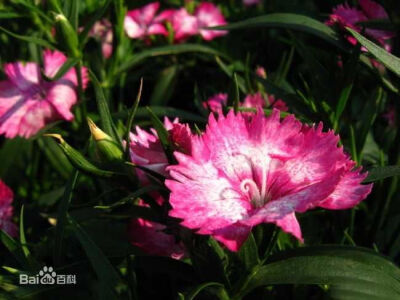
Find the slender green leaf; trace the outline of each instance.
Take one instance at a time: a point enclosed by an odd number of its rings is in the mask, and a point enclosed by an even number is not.
[[[133,106],[130,111],[128,118],[126,127],[125,140],[127,145],[130,145],[130,134],[135,116],[138,108],[141,97],[143,85],[143,78],[142,79],[141,77],[140,84],[136,99]],[[125,152],[125,158],[127,161],[129,157],[129,153],[130,149],[129,146],[127,146]]]
[[[71,224],[77,237],[91,264],[101,284],[105,289],[108,299],[117,299],[115,291],[116,288],[121,282],[120,276],[113,266],[101,250],[93,241],[90,237],[81,227],[78,223],[72,219],[70,219]]]
[[[234,94],[234,100],[233,104],[234,112],[237,113],[240,105],[240,95],[238,81],[236,73],[233,74],[234,82],[234,87],[235,85]]]
[[[372,42],[366,38],[362,35],[352,29],[347,27],[347,30],[357,39],[360,44],[367,48],[369,52],[373,55],[390,70],[396,74],[396,75],[400,76],[400,58],[397,57],[388,52],[383,48]]]
[[[226,30],[233,30],[251,28],[267,27],[276,28],[292,29],[297,31],[301,31],[315,35],[340,48],[344,48],[344,47],[334,30],[323,23],[304,15],[288,13],[274,13],[265,15],[252,18],[222,26],[217,27],[217,29]]]
[[[260,261],[259,258],[257,245],[253,235],[251,233],[245,242],[240,249],[239,253],[239,257],[242,262],[246,268],[249,272],[252,268],[258,265]]]
[[[207,282],[197,286],[187,293],[185,293],[183,299],[186,300],[194,300],[199,293],[211,286],[223,288],[225,287],[220,283],[216,282]]]
[[[63,197],[58,207],[57,222],[55,232],[55,244],[54,248],[53,259],[55,266],[59,266],[62,261],[62,249],[63,251],[62,245],[64,237],[65,227],[67,223],[68,210],[72,199],[73,194],[73,190],[76,184],[79,173],[79,171],[75,171],[66,186],[64,192]]]
[[[0,230],[0,239],[2,243],[9,251],[15,258],[22,267],[23,268],[27,270],[31,269],[30,264],[25,255],[20,245],[10,236],[5,232],[2,230]]]
[[[368,171],[368,174],[367,178],[362,183],[366,183],[378,181],[389,177],[398,176],[400,175],[400,166],[386,166],[382,167],[377,167],[372,169]]]
[[[194,44],[178,44],[176,45],[171,45],[154,48],[149,49],[136,54],[130,59],[119,67],[114,75],[115,77],[120,73],[124,72],[133,67],[143,62],[147,59],[153,57],[171,55],[177,55],[177,54],[197,52],[200,53],[209,54],[213,56],[218,55],[218,56],[227,57],[224,54],[210,47],[202,45]]]
[[[17,39],[27,42],[32,43],[51,49],[55,50],[55,46],[51,43],[43,39],[32,36],[26,36],[17,34],[10,31],[0,26],[0,31],[2,31],[11,36]]]
[[[89,70],[94,88],[95,89],[96,99],[98,109],[100,116],[101,124],[101,128],[116,141],[119,141],[120,139],[117,133],[116,134],[115,126],[113,122],[109,107],[108,106],[105,96],[100,84],[95,75],[92,71]]]
[[[153,92],[150,98],[150,105],[167,105],[168,101],[172,94],[174,87],[174,83],[177,77],[179,69],[179,65],[173,65],[168,67],[161,71],[158,79],[153,89]]]
[[[22,250],[26,258],[27,258],[30,256],[30,252],[27,245],[26,240],[24,228],[24,205],[22,205],[20,215],[19,231],[20,233],[20,241]]]
[[[146,107],[155,130],[156,130],[158,137],[159,138],[165,152],[170,162],[174,162],[174,158],[172,154],[173,150],[173,145],[171,145],[171,141],[170,141],[168,132],[161,121],[160,120],[154,113],[151,109],[150,107]]]
[[[294,250],[278,254],[271,258],[269,263],[255,271],[241,287],[240,291],[236,293],[234,299],[239,299],[257,287],[278,284],[321,284],[330,286],[329,293],[333,295],[341,294],[346,290],[353,293],[355,299],[396,299],[400,297],[400,270],[392,263],[383,257],[378,255],[374,252],[362,248],[352,247],[329,246],[325,247],[314,247],[298,248]]]

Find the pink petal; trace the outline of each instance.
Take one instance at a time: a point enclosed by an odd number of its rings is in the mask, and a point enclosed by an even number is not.
[[[51,103],[61,117],[66,120],[69,121],[73,120],[74,116],[71,111],[73,105],[77,103],[77,98],[76,85],[70,80],[63,78],[48,84],[47,100]]]
[[[276,220],[275,224],[281,228],[281,229],[287,233],[291,234],[299,240],[299,241],[304,242],[301,231],[300,226],[295,215],[295,213],[291,213],[287,215],[280,219]]]
[[[370,19],[389,19],[389,17],[385,10],[382,6],[375,2],[371,0],[359,0],[358,2],[362,9],[365,15]]]
[[[131,38],[141,38],[146,35],[144,34],[146,33],[145,29],[140,26],[131,16],[127,15],[126,14],[124,21],[124,28],[127,35]]]
[[[141,12],[140,17],[141,22],[145,24],[150,24],[153,20],[160,6],[160,3],[158,2],[152,2],[154,3],[150,3],[141,8]]]
[[[174,34],[175,40],[180,41],[181,41],[189,37],[198,33],[198,24],[197,19],[196,17],[191,15],[187,12],[185,8],[180,8],[182,9],[176,10],[174,14],[171,21],[173,29],[174,29]]]
[[[195,14],[197,18],[201,36],[206,40],[211,40],[217,37],[225,35],[229,32],[226,31],[200,29],[203,28],[208,27],[221,26],[227,24],[225,19],[223,15],[219,9],[215,4],[208,2],[202,2],[197,8]]]
[[[182,244],[176,242],[174,236],[163,232],[166,226],[155,222],[149,221],[140,218],[138,219],[132,219],[128,227],[128,232],[130,240],[133,246],[139,247],[143,251],[150,255],[167,256],[176,259],[180,259],[185,256],[185,251]]]
[[[4,71],[8,78],[19,90],[23,91],[27,91],[34,86],[40,83],[41,80],[40,71],[38,64],[33,62],[29,62],[25,63],[18,62],[16,63],[8,63],[4,65]]]
[[[150,25],[148,28],[147,34],[150,35],[163,35],[167,36],[168,35],[168,31],[165,29],[164,25],[160,24],[152,24],[154,25]]]
[[[372,189],[372,184],[365,185],[361,185],[361,182],[367,177],[367,173],[360,174],[360,170],[353,171],[347,171],[344,175],[339,182],[336,188],[328,198],[318,204],[318,206],[328,209],[346,209],[351,208],[355,206],[365,199]]]
[[[214,95],[204,102],[202,103],[204,108],[208,109],[212,112],[217,113],[222,113],[223,111],[223,107],[227,105],[227,101],[228,95],[225,93],[219,93]]]
[[[0,181],[0,230],[4,230],[5,232],[11,236],[15,237],[17,234],[18,229],[17,228],[15,224],[13,224],[11,220],[13,215],[13,209],[12,204],[14,195],[13,194],[12,190],[1,180]]]

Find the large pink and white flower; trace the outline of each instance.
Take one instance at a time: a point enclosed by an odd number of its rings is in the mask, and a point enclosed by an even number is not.
[[[0,82],[0,134],[5,134],[6,137],[11,138],[18,136],[28,138],[35,134],[48,123],[60,119],[71,121],[74,117],[71,111],[72,106],[77,102],[77,77],[74,69],[69,70],[62,78],[54,81],[46,81],[42,78],[39,65],[34,62],[26,62],[28,63],[17,62],[4,64],[4,71],[8,79]],[[44,66],[44,74],[48,77],[53,77],[64,63],[66,59],[65,55],[60,52],[56,51],[45,50],[43,54]],[[88,80],[87,72],[86,68],[82,68],[83,87],[86,87]]]
[[[17,229],[16,224],[12,223],[13,209],[12,204],[13,198],[14,196],[12,191],[4,182],[0,180],[0,230],[4,231],[8,234],[13,237],[17,235]]]
[[[367,174],[360,174],[360,169],[354,169],[355,163],[343,152],[343,148],[337,146],[339,139],[332,131],[322,132],[322,122],[317,126],[304,125],[291,115],[280,121],[280,112],[276,110],[267,118],[260,108],[253,118],[247,118],[240,113],[235,115],[231,110],[225,118],[221,113],[217,121],[212,113],[204,135],[192,137],[192,154],[174,153],[179,164],[168,167],[172,179],[166,180],[166,186],[171,190],[170,199],[171,208],[170,216],[182,219],[182,225],[195,230],[200,234],[211,235],[231,250],[237,251],[248,236],[253,226],[263,223],[273,223],[302,241],[302,234],[295,213],[318,207],[330,209],[346,209],[354,206],[367,197],[373,185],[360,185]]]
[[[203,39],[208,41],[213,39],[227,34],[227,31],[217,30],[209,30],[204,28],[208,27],[221,26],[227,24],[225,18],[219,9],[215,4],[208,2],[202,2],[196,9],[195,14],[198,24],[199,32]]]
[[[328,26],[337,25],[341,28],[350,27],[360,33],[363,27],[357,23],[379,19],[389,19],[389,18],[384,8],[377,3],[371,0],[359,0],[360,9],[353,7],[351,7],[347,4],[338,5],[336,8],[334,8],[329,20],[327,22]],[[366,35],[376,40],[389,51],[392,49],[386,41],[394,36],[393,32],[383,30],[371,29],[367,28],[365,31]],[[357,40],[351,36],[347,36],[347,40],[353,45],[357,44]]]
[[[176,259],[181,259],[185,254],[185,249],[182,243],[176,241],[175,237],[171,234],[165,233],[166,226],[157,222],[147,220],[140,218],[132,219],[128,225],[128,230],[129,240],[131,244],[139,248],[144,252],[150,255],[167,256]],[[141,206],[148,206],[140,199],[139,204]]]
[[[124,20],[124,27],[125,31],[130,38],[137,39],[142,39],[148,36],[153,35],[168,35],[168,32],[163,23],[167,19],[171,17],[171,11],[167,11],[156,16],[156,14],[160,6],[160,2],[153,2],[144,6],[144,7],[132,10],[127,13]]]
[[[112,55],[113,49],[113,37],[112,24],[106,19],[102,19],[102,20],[95,22],[95,23],[89,33],[89,35],[96,39],[101,43],[102,51],[103,56],[107,59],[108,58]]]

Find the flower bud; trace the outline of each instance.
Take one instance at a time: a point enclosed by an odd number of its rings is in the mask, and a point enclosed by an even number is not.
[[[56,37],[59,43],[67,53],[70,57],[78,58],[82,55],[79,49],[79,42],[77,33],[74,29],[71,24],[65,16],[65,15],[61,13],[55,14],[56,28]]]
[[[123,152],[121,148],[113,139],[99,128],[96,125],[89,117],[87,120],[92,136],[95,141],[98,152],[100,157],[103,161],[108,162],[121,161],[123,157]]]

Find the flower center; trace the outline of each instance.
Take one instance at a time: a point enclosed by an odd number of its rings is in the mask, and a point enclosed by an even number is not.
[[[46,97],[46,91],[41,86],[37,85],[32,87],[31,88],[31,92],[32,94],[31,99],[39,101],[44,100]]]
[[[259,187],[256,182],[252,179],[245,179],[241,182],[240,187],[241,191],[245,193],[249,193],[252,205],[257,208],[264,206],[271,198],[271,196],[267,191],[267,168],[265,165],[262,167],[261,182],[261,190]]]

